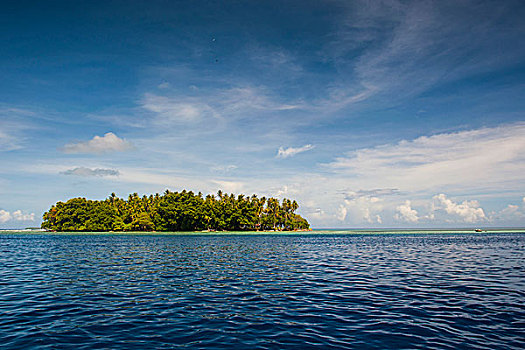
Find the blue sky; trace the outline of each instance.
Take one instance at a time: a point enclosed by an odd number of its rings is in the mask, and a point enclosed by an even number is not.
[[[186,189],[211,194],[220,189],[229,192],[293,198],[301,203],[300,212],[316,227],[406,227],[525,226],[525,45],[525,6],[522,1],[241,1],[230,2],[170,1],[52,1],[30,2],[6,2],[0,18],[0,161],[0,229],[40,225],[42,213],[55,202],[78,196],[102,200],[112,192],[122,196]]]

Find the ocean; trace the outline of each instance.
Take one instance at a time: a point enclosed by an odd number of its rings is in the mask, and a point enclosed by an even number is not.
[[[0,232],[0,343],[3,349],[278,349],[525,349],[525,231],[513,230],[477,233],[454,231],[351,231],[340,230],[290,234],[206,234],[188,233],[166,234],[56,234],[37,232]]]

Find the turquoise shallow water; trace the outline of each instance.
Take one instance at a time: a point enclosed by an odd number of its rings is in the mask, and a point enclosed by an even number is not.
[[[406,234],[417,235],[440,234],[507,234],[517,234],[521,233],[525,234],[525,229],[510,229],[506,228],[498,229],[483,229],[482,232],[475,232],[475,229],[470,228],[468,229],[427,229],[423,230],[409,229],[391,229],[387,230],[381,229],[316,229],[309,231],[284,231],[280,232],[268,231],[223,231],[213,232],[201,231],[179,232],[144,232],[142,231],[130,232],[53,232],[33,229],[15,230],[0,230],[0,234],[10,234],[63,235],[69,236],[72,235],[124,235],[128,236],[135,235],[144,236],[151,235],[156,236],[177,235],[181,236],[196,235],[214,236],[221,235],[322,235],[397,235]]]
[[[303,234],[227,234],[79,235],[75,234],[9,233],[0,234],[0,343],[3,348],[81,349],[208,348],[354,348],[377,349],[427,348],[442,349],[521,349],[525,347],[525,264],[524,259],[525,231],[508,230],[481,234],[455,231],[409,232],[315,232]]]

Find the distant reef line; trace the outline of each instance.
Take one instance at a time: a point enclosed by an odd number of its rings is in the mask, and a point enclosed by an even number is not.
[[[43,214],[42,229],[59,232],[76,231],[93,232],[146,231],[169,232],[192,231],[214,232],[219,231],[305,231],[310,230],[310,223],[296,212],[300,205],[295,200],[260,197],[254,194],[250,196],[229,194],[218,191],[216,195],[205,195],[188,191],[174,192],[167,190],[163,194],[145,195],[141,197],[136,193],[130,194],[127,199],[118,198],[114,193],[104,200],[91,200],[79,197],[70,199],[65,202],[59,201]]]

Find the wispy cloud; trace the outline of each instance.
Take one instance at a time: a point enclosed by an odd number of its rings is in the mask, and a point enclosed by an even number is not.
[[[343,10],[335,27],[334,40],[327,43],[323,55],[336,64],[342,78],[331,91],[324,103],[339,108],[374,97],[380,97],[383,104],[391,105],[445,83],[518,63],[525,58],[525,52],[514,45],[525,32],[525,27],[519,15],[513,15],[517,8],[513,2],[502,4],[495,11],[492,3],[482,3],[475,1],[455,2],[452,8],[449,2],[407,1],[370,2],[365,0],[342,3]]]
[[[213,172],[224,173],[228,173],[238,168],[238,166],[229,164],[231,165],[221,165],[213,166],[209,169]]]
[[[307,145],[300,147],[296,148],[292,147],[286,148],[286,149],[282,147],[279,148],[276,157],[279,158],[286,158],[294,156],[297,154],[311,150],[315,147],[311,144],[307,144]]]
[[[282,47],[276,48],[266,46],[264,47],[253,43],[245,50],[250,54],[251,60],[258,63],[266,68],[271,67],[273,68],[285,66],[289,70],[302,70],[302,68],[295,63],[296,59],[288,52]]]
[[[162,124],[183,123],[200,121],[204,118],[209,117],[213,117],[215,113],[214,109],[206,103],[202,102],[195,98],[172,98],[164,96],[160,96],[148,93],[144,97],[142,101],[142,108],[156,114],[155,123]]]
[[[238,111],[239,112],[243,112],[256,110],[265,111],[282,111],[300,108],[300,105],[294,104],[283,103],[277,100],[277,98],[272,96],[264,89],[251,86],[242,86],[224,90],[219,93],[220,97],[220,105],[226,110],[232,112]]]
[[[167,89],[171,87],[171,84],[167,82],[164,82],[160,83],[157,87],[160,89]]]
[[[65,175],[81,176],[86,177],[96,177],[113,176],[117,176],[120,174],[118,170],[110,169],[97,168],[93,169],[84,167],[78,167],[71,169],[59,173]]]
[[[265,46],[255,43],[251,43],[245,50],[249,59],[253,64],[255,68],[258,68],[260,73],[270,76],[279,75],[280,80],[287,79],[293,79],[298,77],[304,70],[297,57],[282,47],[275,47]]]
[[[525,222],[525,197],[523,197],[520,204],[509,204],[503,209],[498,212],[492,211],[489,216],[490,221],[497,222],[505,222],[514,221],[519,220],[517,221]]]
[[[22,148],[26,139],[28,129],[34,128],[28,118],[32,117],[35,115],[32,111],[20,108],[6,106],[0,105],[0,151],[14,151]]]
[[[7,132],[3,130],[0,129],[0,151],[8,151],[18,149],[20,148],[19,142],[18,138],[11,135]]]
[[[356,198],[363,197],[376,197],[394,195],[400,194],[399,190],[395,188],[384,188],[380,189],[360,190],[357,191],[345,190],[344,190],[340,192],[345,196],[345,199],[351,200]]]
[[[152,123],[160,127],[173,126],[194,127],[210,129],[218,131],[223,123],[233,123],[240,120],[252,120],[261,114],[282,111],[294,110],[300,108],[299,104],[283,103],[264,88],[244,85],[234,87],[188,91],[174,95],[161,95],[150,93],[146,93],[140,102],[142,109],[152,114]],[[210,125],[215,125],[211,129]]]
[[[388,144],[370,148],[357,149],[346,156],[338,158],[327,166],[336,172],[362,178],[364,182],[381,183],[403,190],[427,190],[442,186],[461,185],[467,187],[474,186],[480,188],[491,186],[497,186],[523,183],[525,170],[525,123],[519,123],[492,128],[487,128],[451,133],[446,133],[420,137],[413,140],[404,140],[394,144]]]
[[[114,152],[120,152],[127,151],[133,148],[132,144],[125,140],[120,138],[112,132],[108,132],[103,136],[94,136],[94,138],[88,141],[84,142],[66,144],[62,149],[63,152],[68,153],[81,153],[98,154]]]

